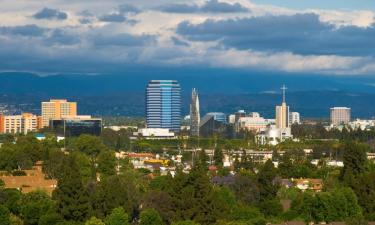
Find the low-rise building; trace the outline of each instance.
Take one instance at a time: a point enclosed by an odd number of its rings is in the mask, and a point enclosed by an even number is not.
[[[321,179],[310,179],[306,178],[308,179],[292,179],[293,182],[297,188],[303,191],[307,190],[311,190],[315,192],[321,192],[323,188],[323,180]]]
[[[102,119],[100,118],[93,118],[90,116],[85,115],[82,115],[78,116],[64,117],[60,119],[56,119],[50,120],[50,128],[54,130],[57,136],[70,137],[77,137],[83,134],[87,134],[97,136],[101,135],[102,129]]]
[[[20,115],[0,115],[0,133],[9,133],[14,134],[19,133],[26,134],[30,132],[35,132],[39,129],[41,128],[41,117],[34,115],[30,113],[24,113]]]
[[[136,137],[140,137],[148,139],[171,139],[175,138],[175,134],[168,129],[164,128],[141,128],[143,129],[138,129],[138,131],[133,133],[134,136]]]
[[[240,117],[236,123],[236,130],[238,131],[243,129],[251,131],[258,132],[262,130],[265,130],[271,123],[272,122],[262,117],[257,113],[253,113],[248,116],[244,117]]]
[[[356,120],[349,122],[348,125],[351,129],[355,130],[359,129],[361,130],[365,130],[369,129],[373,127],[375,127],[375,120],[366,120],[356,119]]]
[[[291,133],[291,128],[289,127],[281,129],[277,128],[274,126],[269,126],[271,127],[267,127],[265,130],[261,131],[256,135],[255,140],[257,144],[264,145],[268,144],[271,145],[276,145],[283,141],[292,139],[293,137],[293,135]]]
[[[300,113],[298,112],[290,112],[289,115],[289,124],[291,125],[296,124],[300,124],[301,122]]]
[[[20,190],[22,193],[26,193],[38,190],[42,190],[46,191],[50,196],[57,185],[57,180],[53,179],[45,179],[45,175],[42,171],[42,162],[37,162],[35,166],[30,170],[24,170],[26,175],[22,176],[15,176],[7,174],[7,172],[0,172],[0,179],[4,181],[5,185],[5,188],[12,188]]]

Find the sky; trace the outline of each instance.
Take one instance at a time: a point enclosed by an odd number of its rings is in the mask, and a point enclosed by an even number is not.
[[[132,68],[162,67],[167,68],[194,68],[237,69],[253,71],[267,71],[297,74],[315,74],[331,76],[359,75],[372,76],[375,71],[375,4],[372,0],[241,0],[91,0],[0,0],[0,71],[26,71],[44,74],[88,74],[117,73]]]

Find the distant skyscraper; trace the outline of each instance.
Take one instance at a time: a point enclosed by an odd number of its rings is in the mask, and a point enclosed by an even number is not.
[[[76,116],[77,114],[77,103],[75,102],[68,102],[67,100],[63,99],[52,99],[48,102],[42,102],[41,106],[42,108],[41,110],[42,114],[42,123],[43,127],[45,127],[49,126],[50,120],[55,119],[60,119],[63,117],[69,117]]]
[[[285,84],[281,89],[283,93],[283,97],[282,104],[281,106],[276,106],[276,128],[280,129],[284,129],[289,127],[289,108],[286,104],[286,101],[285,92],[287,88],[286,89]]]
[[[192,91],[192,92],[190,108],[190,132],[192,136],[199,136],[200,115],[200,112],[199,97],[197,92],[194,88]]]
[[[148,128],[165,128],[175,132],[179,132],[181,123],[181,90],[180,86],[178,82],[174,80],[151,80],[148,84],[146,88],[146,122]]]
[[[346,107],[334,107],[330,109],[330,114],[331,124],[335,126],[337,126],[343,124],[347,124],[351,119],[351,109]]]

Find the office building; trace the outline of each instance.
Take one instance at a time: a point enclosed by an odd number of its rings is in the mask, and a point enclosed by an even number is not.
[[[220,122],[224,124],[228,123],[227,122],[227,117],[225,113],[219,112],[210,112],[205,115],[210,115],[214,117],[215,120]]]
[[[270,125],[272,126],[266,128],[266,129],[261,131],[255,136],[255,140],[257,144],[264,145],[276,145],[286,140],[293,139],[293,135],[291,133],[291,127],[280,129],[273,125]]]
[[[207,113],[202,119],[200,123],[200,136],[205,137],[211,137],[214,135],[225,136],[226,134],[227,128],[225,120],[223,122],[222,116],[221,114],[209,113]]]
[[[297,112],[290,112],[289,115],[289,123],[290,125],[295,124],[299,124],[301,123],[300,118],[300,114]]]
[[[40,123],[41,125],[41,118],[37,116],[30,113],[24,113],[21,115],[0,115],[0,133],[22,134],[26,134],[30,132],[36,132],[40,127],[41,129]]]
[[[229,124],[234,124],[235,122],[235,114],[230,114],[229,116],[228,114],[227,120]]]
[[[64,117],[60,119],[54,119],[50,120],[50,128],[55,132],[57,136],[70,137],[77,137],[83,134],[87,134],[96,136],[100,136],[101,135],[102,127],[102,119],[100,118],[93,118],[90,116],[85,116],[79,115],[81,116],[68,117]]]
[[[285,92],[287,88],[286,89],[285,85],[281,88],[283,92],[283,98],[281,106],[276,106],[276,128],[280,129],[284,129],[289,127],[289,106],[287,106],[285,98]]]
[[[141,128],[143,129],[138,129],[138,131],[133,133],[134,136],[136,137],[140,137],[148,139],[171,139],[175,138],[175,134],[168,129],[160,128]]]
[[[3,114],[0,114],[0,133],[4,133],[5,117]]]
[[[256,132],[260,132],[258,131],[262,130],[266,129],[268,125],[270,125],[272,121],[271,121],[260,116],[259,113],[252,113],[248,115],[249,116],[239,118],[239,119],[236,124],[236,131],[238,132],[241,130],[246,130]]]
[[[200,115],[200,112],[199,97],[197,92],[194,88],[192,91],[192,92],[190,108],[190,132],[191,136],[199,136]]]
[[[146,120],[147,128],[165,128],[170,130],[174,132],[179,132],[181,123],[181,89],[179,83],[175,80],[151,80],[148,84],[146,88]]]
[[[334,107],[330,109],[330,113],[331,125],[336,126],[343,125],[349,123],[351,119],[351,109],[346,107]]]
[[[50,120],[58,120],[62,118],[63,117],[73,117],[77,115],[77,103],[75,102],[68,102],[67,100],[63,99],[52,99],[48,102],[42,102],[41,107],[43,108],[41,109],[42,115],[42,123],[43,127],[45,127],[49,126],[50,122]]]
[[[239,118],[244,117],[246,117],[246,113],[245,110],[239,110],[234,114],[235,116],[235,123],[238,122]]]

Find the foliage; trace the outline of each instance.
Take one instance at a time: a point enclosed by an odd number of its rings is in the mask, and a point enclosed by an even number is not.
[[[112,210],[111,214],[108,215],[105,220],[105,225],[127,225],[129,224],[128,220],[129,222],[128,213],[127,215],[122,207],[117,207]]]
[[[95,217],[91,217],[90,219],[85,222],[85,225],[105,225],[101,220]]]
[[[10,213],[8,208],[2,205],[0,205],[0,225],[10,225]]]
[[[78,167],[73,157],[69,157],[63,161],[62,168],[61,167],[62,175],[58,181],[57,187],[53,193],[53,198],[56,202],[57,207],[57,211],[63,218],[67,220],[80,221],[84,221],[88,217],[89,211],[89,201],[88,197],[87,192],[83,186],[82,179],[79,172]]]
[[[102,179],[116,174],[116,169],[117,163],[116,165],[117,160],[116,159],[115,152],[111,151],[102,151],[99,155],[97,160],[98,166],[98,171],[100,174]]]
[[[140,225],[163,225],[163,222],[161,218],[155,209],[151,208],[149,209],[147,209],[141,212],[140,217]]]
[[[36,192],[31,192],[26,194],[22,196],[21,201],[20,213],[21,217],[25,223],[25,224],[32,225],[37,225],[39,221],[40,218],[47,213],[52,211],[53,209],[54,211],[54,203],[46,193],[41,191],[34,191]]]

